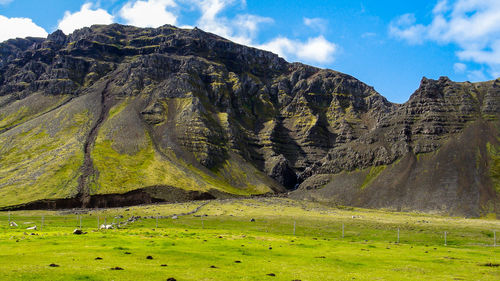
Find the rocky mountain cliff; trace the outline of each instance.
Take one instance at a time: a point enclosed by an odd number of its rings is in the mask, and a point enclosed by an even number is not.
[[[476,216],[492,213],[500,214],[500,144],[499,140],[500,80],[477,83],[455,83],[444,77],[437,80],[423,79],[419,88],[404,105],[390,103],[371,87],[346,74],[285,61],[272,53],[240,45],[198,29],[180,29],[167,25],[153,30],[114,24],[81,29],[67,36],[58,30],[45,39],[31,38],[10,40],[0,44],[0,206],[41,207],[95,206],[238,196],[290,191],[292,197],[343,205],[430,211]]]

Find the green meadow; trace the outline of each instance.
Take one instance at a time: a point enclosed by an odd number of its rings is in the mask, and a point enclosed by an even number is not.
[[[500,247],[494,247],[494,231],[500,237],[500,222],[495,219],[468,219],[425,214],[349,208],[330,207],[314,203],[277,198],[255,198],[206,201],[93,210],[0,212],[0,280],[169,280],[246,280],[486,280],[500,280]],[[98,230],[98,220],[100,224],[122,223],[120,228]],[[72,231],[81,226],[86,234],[76,235]],[[138,220],[124,224],[131,216],[142,216]],[[9,218],[18,225],[9,227]],[[35,225],[38,230],[26,230]]]

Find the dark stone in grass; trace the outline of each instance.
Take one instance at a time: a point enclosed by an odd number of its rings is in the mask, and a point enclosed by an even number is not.
[[[276,275],[273,273],[270,273],[266,275],[271,276],[275,277]]]
[[[212,265],[211,264],[210,268],[218,268],[216,266]]]
[[[112,268],[110,269],[112,270],[125,270],[122,268],[117,266]]]
[[[318,257],[314,257],[317,258],[327,258],[324,256],[316,256]]]
[[[255,219],[253,218],[249,221],[251,222],[255,222]]]
[[[151,260],[154,258],[151,256],[147,256],[146,259]]]
[[[72,234],[79,235],[83,234],[83,231],[80,229],[76,229],[72,232],[74,233]]]
[[[168,278],[167,281],[177,281],[175,278],[171,277],[172,278]]]
[[[168,265],[166,264],[161,264],[161,267],[166,267]]]
[[[124,252],[124,254],[128,255],[132,253],[129,252]]]
[[[241,261],[237,260],[236,259],[235,263],[241,263]]]
[[[59,265],[53,263],[48,266],[52,267],[59,267]]]
[[[96,257],[95,260],[102,260],[102,258],[100,257]]]
[[[273,249],[271,248],[273,247],[269,247],[269,250]]]
[[[496,263],[490,263],[492,262],[484,264],[481,266],[494,267],[499,267],[500,265],[500,264]]]

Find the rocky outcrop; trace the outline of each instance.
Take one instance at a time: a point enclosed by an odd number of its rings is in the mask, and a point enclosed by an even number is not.
[[[113,24],[80,29],[67,36],[58,30],[45,39],[33,38],[10,40],[0,44],[0,139],[3,164],[13,165],[11,169],[0,170],[0,195],[16,194],[16,184],[30,190],[34,180],[51,173],[44,159],[21,167],[13,160],[25,153],[43,152],[44,158],[57,148],[40,146],[13,148],[29,131],[52,118],[63,118],[61,127],[42,131],[54,138],[70,140],[71,148],[64,159],[79,167],[93,163],[92,173],[63,173],[59,182],[50,185],[66,190],[64,197],[72,197],[82,185],[91,194],[126,192],[147,186],[166,185],[181,188],[250,194],[297,189],[291,196],[362,206],[433,210],[475,215],[499,211],[495,163],[498,129],[500,80],[477,83],[455,83],[445,77],[435,80],[423,78],[419,88],[405,104],[392,104],[371,87],[346,74],[296,63],[289,63],[272,53],[240,45],[198,29],[180,29],[167,25],[153,30]],[[447,193],[426,181],[430,177],[418,169],[420,156],[440,153],[453,142],[461,139],[476,140],[473,151],[468,157],[482,165],[462,167],[477,174],[474,184],[454,177],[452,172],[444,172],[434,178],[437,182],[447,182]],[[413,182],[420,183],[422,195],[436,187],[435,197],[449,196],[450,200],[425,200],[426,204],[416,204]],[[429,161],[448,171],[459,169],[457,161],[444,161],[438,156]],[[35,186],[41,186],[36,199],[46,199],[47,195],[58,197],[58,193],[35,180]],[[105,114],[98,110],[104,103],[100,101],[103,83],[109,83],[106,92]],[[388,175],[392,166],[407,162],[401,172]],[[464,137],[468,129],[476,126],[478,134]],[[406,192],[387,192],[390,187],[406,188]],[[72,178],[86,179],[75,186],[76,180],[62,180],[70,174]],[[459,193],[468,188],[473,193]]]

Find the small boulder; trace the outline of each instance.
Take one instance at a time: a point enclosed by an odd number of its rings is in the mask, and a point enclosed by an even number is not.
[[[151,256],[147,256],[146,259],[151,260],[154,258]]]
[[[112,268],[110,269],[112,270],[125,270],[122,268],[117,266]]]
[[[256,221],[253,217],[250,221],[251,222],[255,222]]]
[[[52,267],[59,267],[59,265],[53,263],[48,266]]]
[[[25,228],[28,230],[37,230],[37,226],[36,225],[31,227]]]
[[[14,227],[18,227],[17,223],[16,223],[13,221],[12,220],[9,224],[9,226]]]
[[[83,231],[80,229],[76,229],[72,232],[74,233],[72,234],[79,235],[83,234]]]
[[[179,216],[176,215],[172,216],[172,219],[178,219],[178,217]]]

